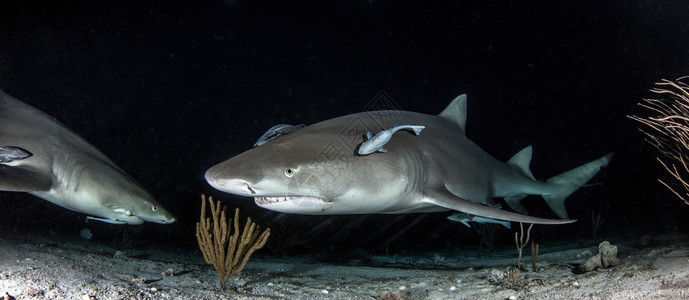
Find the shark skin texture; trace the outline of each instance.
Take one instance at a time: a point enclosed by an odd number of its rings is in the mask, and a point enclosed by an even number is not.
[[[24,103],[0,90],[0,145],[4,159],[0,164],[0,190],[26,192],[70,210],[86,214],[89,219],[115,224],[141,224],[145,221],[163,224],[173,223],[176,219],[153,199],[152,195],[102,153],[58,121],[46,114]]]
[[[612,153],[544,181],[535,180],[529,168],[532,150],[530,146],[517,153],[507,163],[496,160],[465,136],[467,95],[459,95],[439,116],[397,110],[363,112],[330,119],[277,138],[259,147],[251,149],[214,166],[205,172],[205,178],[211,186],[226,193],[253,198],[258,206],[280,212],[311,215],[362,214],[391,214],[437,212],[452,210],[489,219],[538,224],[565,224],[577,221],[569,218],[565,209],[565,199],[585,183],[610,161]],[[384,145],[388,152],[359,155],[358,148],[367,140],[366,133],[393,128],[397,124],[412,124],[426,127],[418,137],[412,132],[400,131]],[[541,195],[560,220],[528,216],[519,203],[526,195]],[[493,199],[503,197],[514,212],[494,208]]]

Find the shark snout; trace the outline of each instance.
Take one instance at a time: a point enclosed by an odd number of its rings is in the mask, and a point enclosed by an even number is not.
[[[156,205],[152,207],[152,211],[149,213],[142,213],[139,217],[143,218],[145,221],[150,222],[161,224],[170,224],[175,222],[176,218],[172,214],[161,207]]]
[[[204,176],[207,182],[214,188],[224,192],[242,196],[253,196],[258,193],[252,188],[253,184],[247,180],[238,178],[234,173],[229,171],[236,169],[231,166],[227,166],[228,161],[226,161],[207,170]]]
[[[256,192],[247,181],[240,179],[228,179],[218,178],[213,176],[209,176],[208,171],[205,176],[206,180],[212,187],[221,191],[237,195],[246,196],[255,196]]]

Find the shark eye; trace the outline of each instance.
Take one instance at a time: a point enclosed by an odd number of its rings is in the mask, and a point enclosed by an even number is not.
[[[152,208],[152,212],[153,210],[154,212],[158,210],[157,206],[152,206],[151,210]]]
[[[284,171],[285,176],[289,177],[293,177],[295,173],[295,171],[294,170],[290,168],[286,168]]]

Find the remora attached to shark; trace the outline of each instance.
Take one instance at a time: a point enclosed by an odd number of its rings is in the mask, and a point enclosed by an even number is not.
[[[460,95],[438,116],[405,111],[379,111],[351,114],[314,124],[242,153],[209,169],[205,174],[206,181],[216,189],[236,195],[254,197],[256,204],[264,208],[287,213],[306,214],[367,214],[372,213],[395,214],[454,210],[485,218],[539,224],[564,224],[576,221],[568,218],[564,202],[567,197],[585,183],[610,161],[612,153],[543,182],[535,180],[529,168],[532,150],[530,146],[517,153],[506,163],[500,162],[484,151],[465,136],[466,112],[466,95]],[[386,144],[387,152],[361,156],[356,154],[356,149],[365,139],[365,133],[393,127],[397,124],[415,124],[425,126],[423,134],[399,133]],[[547,219],[525,215],[519,201],[527,195],[541,195],[560,219]],[[518,213],[491,208],[495,197],[503,197]]]
[[[27,192],[68,209],[86,214],[92,219],[115,224],[140,224],[145,221],[166,224],[174,222],[175,218],[155,201],[152,196],[101,152],[59,122],[42,112],[0,91],[0,147],[4,158],[0,166],[0,190]]]

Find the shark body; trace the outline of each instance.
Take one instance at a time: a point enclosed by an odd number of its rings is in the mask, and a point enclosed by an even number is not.
[[[576,221],[568,218],[564,203],[565,198],[594,176],[612,158],[610,154],[545,181],[536,181],[529,170],[531,147],[525,148],[506,163],[498,161],[465,136],[466,112],[466,95],[460,95],[438,116],[405,111],[379,111],[351,114],[317,123],[242,153],[209,169],[204,176],[210,185],[219,190],[236,195],[253,197],[256,204],[264,208],[281,212],[301,214],[392,214],[430,212],[453,210],[491,219],[540,224],[564,224]],[[421,135],[403,134],[394,136],[386,145],[388,152],[359,156],[356,149],[365,141],[365,132],[377,132],[382,128],[392,128],[396,124],[417,124],[426,127]],[[522,211],[518,201],[530,194],[543,196],[550,207],[562,219],[546,219],[493,208],[493,198],[504,197],[515,210]]]
[[[59,122],[42,112],[0,91],[0,146],[5,158],[0,163],[0,190],[26,192],[71,210],[87,214],[88,218],[114,224],[140,224],[145,221],[166,224],[174,222],[175,218],[155,201],[149,193],[97,149]]]

